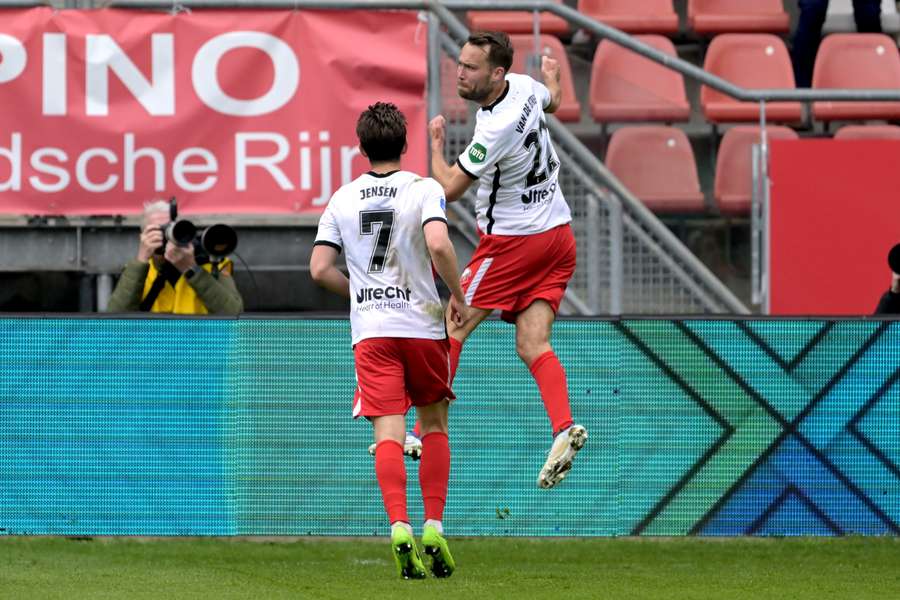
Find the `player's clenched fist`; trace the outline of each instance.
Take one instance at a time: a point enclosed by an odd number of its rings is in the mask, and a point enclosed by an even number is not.
[[[446,123],[445,119],[442,115],[438,115],[431,120],[429,124],[429,132],[431,140],[431,146],[433,151],[443,151],[446,129]]]
[[[472,318],[473,312],[470,306],[464,302],[457,301],[454,297],[451,296],[450,301],[450,314],[453,321],[458,327],[462,327],[464,325]]]
[[[551,81],[556,82],[560,82],[560,71],[559,64],[557,60],[547,55],[543,55],[541,64],[542,76],[545,82]]]

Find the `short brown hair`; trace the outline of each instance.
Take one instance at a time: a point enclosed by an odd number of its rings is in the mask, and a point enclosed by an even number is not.
[[[478,31],[473,33],[467,38],[467,43],[481,47],[488,46],[488,62],[492,68],[501,67],[507,72],[511,69],[514,54],[514,50],[507,34],[500,31]]]
[[[357,122],[356,131],[361,146],[365,154],[371,162],[385,162],[398,160],[406,147],[406,118],[394,103],[377,102],[362,112]]]

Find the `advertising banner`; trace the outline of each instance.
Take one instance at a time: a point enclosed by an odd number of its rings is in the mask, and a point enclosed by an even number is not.
[[[409,145],[403,168],[424,173],[427,169],[425,84],[427,32],[414,11],[328,11],[212,10],[174,14],[126,10],[62,11],[43,8],[0,12],[0,213],[47,215],[101,215],[138,213],[146,199],[177,197],[181,213],[319,213],[337,188],[369,169],[367,161],[358,153],[355,126],[360,112],[376,101],[394,102],[407,116]]]
[[[900,241],[900,214],[896,181],[897,166],[900,162],[900,142],[887,140],[774,140],[771,145],[771,315],[864,315],[873,313],[880,297],[892,283],[886,256],[892,246]]]

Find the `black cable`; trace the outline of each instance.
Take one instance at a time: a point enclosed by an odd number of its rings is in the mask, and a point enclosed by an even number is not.
[[[258,311],[260,304],[260,298],[261,296],[259,288],[251,269],[244,259],[235,251],[231,253],[238,258],[243,265],[250,278],[254,288],[256,300],[256,306]]]

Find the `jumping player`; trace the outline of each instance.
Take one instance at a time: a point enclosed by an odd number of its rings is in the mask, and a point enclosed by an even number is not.
[[[565,372],[550,344],[551,329],[560,303],[576,265],[576,242],[570,226],[571,214],[558,181],[559,161],[550,139],[544,113],[554,113],[561,101],[559,65],[554,58],[542,56],[542,84],[525,75],[509,73],[514,53],[507,35],[501,32],[479,32],[471,35],[459,54],[457,73],[458,95],[479,105],[473,138],[452,167],[444,158],[445,120],[439,115],[429,123],[433,176],[442,185],[448,201],[456,200],[477,180],[476,210],[480,241],[461,279],[467,303],[473,307],[473,318],[460,325],[447,318],[450,339],[451,373],[455,373],[464,341],[493,310],[500,310],[502,319],[516,325],[516,352],[533,374],[551,423],[554,440],[537,482],[541,488],[551,488],[567,476],[576,453],[583,447],[588,434],[583,426],[574,424],[571,414]]]

